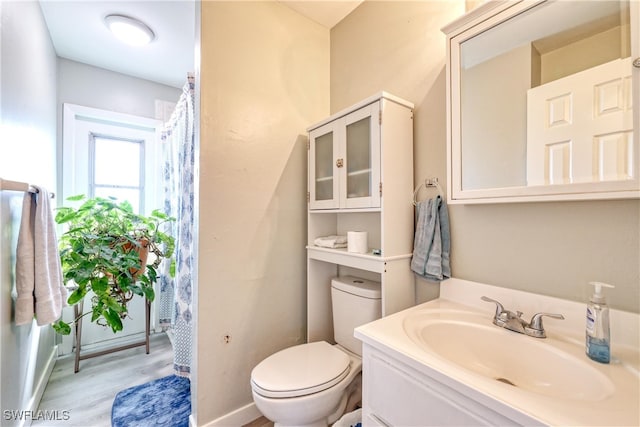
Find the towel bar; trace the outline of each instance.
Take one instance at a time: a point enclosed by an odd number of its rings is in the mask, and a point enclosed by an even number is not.
[[[423,187],[427,188],[428,187],[436,187],[441,197],[444,197],[443,191],[439,183],[439,181],[437,177],[432,177],[434,178],[426,178],[423,183],[422,183],[414,190],[413,199],[413,205],[416,206],[417,204],[417,197],[419,190]]]
[[[39,193],[38,189],[28,183],[24,182],[8,180],[0,178],[0,191],[6,190],[13,191],[20,191],[32,193]],[[50,197],[53,198],[55,197],[55,193],[50,192]]]

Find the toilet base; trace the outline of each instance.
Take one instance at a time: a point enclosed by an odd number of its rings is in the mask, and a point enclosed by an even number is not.
[[[355,379],[350,384],[345,391],[337,410],[334,412],[326,419],[327,425],[331,425],[341,418],[343,414],[353,411],[357,405],[361,403],[362,397],[362,375],[360,372]]]
[[[333,408],[331,412],[322,414],[320,407],[326,407],[327,401],[321,396],[314,395],[306,396],[307,399],[302,398],[297,398],[297,404],[295,408],[291,407],[287,408],[281,407],[277,412],[272,404],[264,405],[263,397],[254,395],[254,400],[258,408],[263,414],[267,418],[274,422],[274,427],[327,427],[333,424],[345,413],[353,411],[361,403],[362,395],[362,388],[361,373],[358,373],[341,394],[338,401],[328,406]],[[314,420],[314,414],[322,417]],[[285,403],[281,401],[278,403]]]

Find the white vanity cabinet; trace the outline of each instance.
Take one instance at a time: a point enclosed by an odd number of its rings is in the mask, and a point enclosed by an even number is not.
[[[538,421],[506,405],[488,398],[469,387],[454,381],[436,371],[426,373],[427,369],[422,365],[411,366],[411,360],[403,357],[397,359],[389,354],[394,351],[387,348],[380,349],[365,343],[363,354],[363,427],[382,426],[503,426],[544,425]]]
[[[333,341],[330,285],[332,277],[349,274],[380,282],[382,293],[382,316],[396,312],[415,304],[414,279],[409,268],[413,245],[413,104],[385,92],[381,92],[308,128],[309,135],[308,172],[308,244],[307,248],[308,270],[307,286],[308,326],[307,337],[310,342],[321,340]],[[349,253],[346,248],[332,249],[314,246],[314,239],[334,235],[347,235],[347,231],[366,231],[368,235],[368,253]],[[375,248],[381,254],[373,254]]]

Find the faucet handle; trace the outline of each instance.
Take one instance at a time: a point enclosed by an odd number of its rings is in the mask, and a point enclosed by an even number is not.
[[[556,319],[564,320],[564,316],[562,314],[544,313],[538,313],[533,315],[529,325],[525,329],[526,333],[529,335],[540,338],[545,338],[546,334],[543,326],[542,319],[543,316],[550,317]]]
[[[502,313],[505,311],[503,305],[498,301],[482,295],[481,300],[488,302],[492,302],[496,304],[496,310],[495,314],[494,319],[497,319],[500,315]]]
[[[496,307],[496,314],[498,313],[502,313],[504,310],[504,308],[500,302],[490,298],[483,295],[483,296],[479,298],[483,301],[485,301],[495,303]]]

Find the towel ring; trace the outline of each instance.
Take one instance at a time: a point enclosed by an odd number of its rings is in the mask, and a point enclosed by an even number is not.
[[[439,181],[437,177],[433,177],[435,178],[426,178],[424,182],[419,185],[414,191],[413,198],[413,205],[416,206],[418,202],[417,201],[417,197],[419,190],[423,187],[427,188],[428,187],[436,187],[441,197],[444,197],[442,189],[439,183]]]

